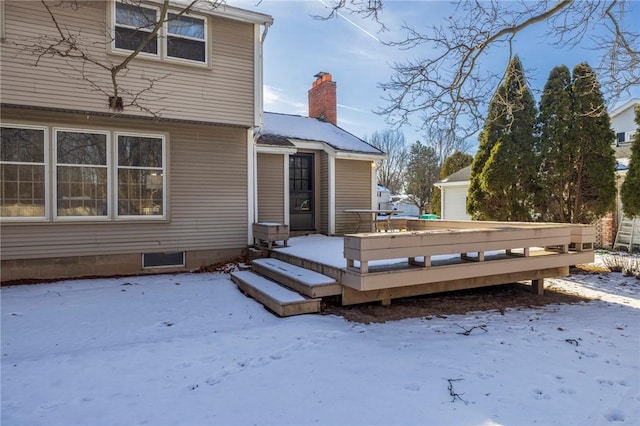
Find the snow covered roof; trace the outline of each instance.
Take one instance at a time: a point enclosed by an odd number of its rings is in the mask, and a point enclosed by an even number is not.
[[[468,166],[452,174],[435,183],[438,184],[457,182],[463,182],[470,181],[471,167],[472,166]]]
[[[263,126],[259,143],[269,144],[269,140],[276,136],[292,139],[325,143],[337,151],[344,151],[377,155],[382,156],[384,153],[361,139],[342,129],[330,123],[313,118],[295,115],[265,112],[263,118]]]

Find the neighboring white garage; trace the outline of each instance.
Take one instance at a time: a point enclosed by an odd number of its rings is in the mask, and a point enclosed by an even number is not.
[[[471,220],[471,216],[466,213],[466,204],[467,196],[470,184],[471,165],[450,175],[434,184],[441,189],[441,218],[447,220]]]

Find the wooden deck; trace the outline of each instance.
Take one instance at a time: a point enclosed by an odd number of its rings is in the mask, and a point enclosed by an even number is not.
[[[472,221],[434,221],[408,220],[407,226],[412,231],[345,235],[344,240],[344,253],[347,266],[340,282],[343,286],[343,304],[361,303],[372,300],[388,301],[393,298],[499,284],[523,280],[533,280],[535,291],[542,292],[544,278],[569,275],[569,266],[594,261],[593,244],[595,240],[595,231],[593,226],[566,224],[486,222]],[[370,266],[371,261],[397,259],[392,265]]]
[[[533,292],[542,294],[544,287],[544,278],[567,276],[571,265],[594,262],[595,227],[591,226],[567,224],[428,220],[407,219],[405,231],[377,232],[345,235],[343,241],[345,268],[325,264],[276,250],[269,250],[269,257],[286,263],[271,260],[255,261],[254,272],[308,297],[317,298],[339,295],[344,305],[378,301],[388,303],[395,298],[405,297],[531,280]],[[310,306],[303,308],[293,305],[280,313],[277,308],[266,305],[281,315],[313,312],[319,308]],[[324,276],[319,280],[304,270],[314,271]],[[255,293],[266,292],[265,288],[259,288]]]

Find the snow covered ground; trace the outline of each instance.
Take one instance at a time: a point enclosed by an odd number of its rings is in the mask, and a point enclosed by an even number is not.
[[[549,286],[567,288],[601,300],[573,305],[553,305],[542,308],[483,312],[429,319],[419,318],[380,324],[358,324],[333,316],[310,315],[280,319],[241,294],[226,275],[208,273],[65,281],[59,283],[2,288],[2,381],[1,425],[459,425],[569,425],[640,424],[640,281],[620,274],[580,275],[546,281]],[[292,239],[292,249],[304,252],[309,242],[319,254],[325,247],[313,239]]]

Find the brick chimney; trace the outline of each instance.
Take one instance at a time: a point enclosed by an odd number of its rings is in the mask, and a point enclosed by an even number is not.
[[[330,73],[320,72],[315,75],[316,79],[313,83],[312,88],[308,91],[309,113],[309,117],[318,118],[324,121],[337,125],[337,112],[336,89],[336,83],[332,81],[332,77]]]

